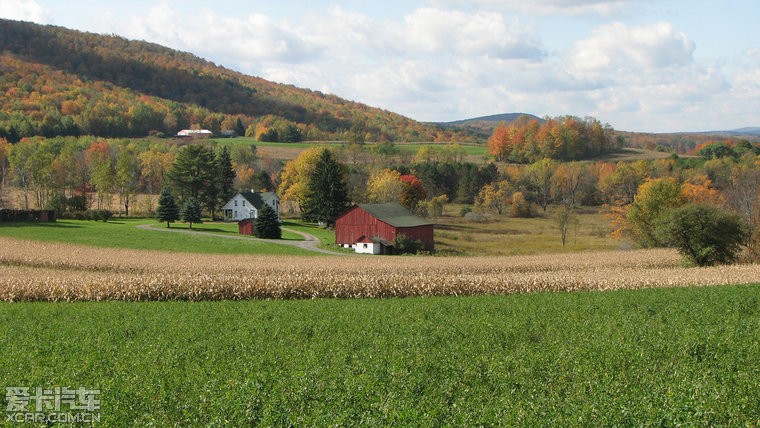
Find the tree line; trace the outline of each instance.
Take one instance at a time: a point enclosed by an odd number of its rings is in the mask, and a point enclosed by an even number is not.
[[[499,161],[519,163],[531,163],[546,158],[567,161],[589,159],[622,148],[623,141],[614,136],[614,130],[608,125],[602,125],[597,119],[591,118],[581,119],[571,116],[545,119],[541,121],[527,116],[522,116],[510,124],[502,123],[497,126],[488,140],[488,151]]]

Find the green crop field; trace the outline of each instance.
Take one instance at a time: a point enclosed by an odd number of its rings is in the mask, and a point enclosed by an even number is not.
[[[249,137],[238,137],[227,139],[213,139],[216,143],[227,145],[254,145],[258,148],[271,152],[279,158],[290,159],[297,157],[297,154],[308,148],[321,146],[337,148],[348,144],[344,142],[306,142],[292,143],[270,142],[261,142]],[[414,155],[421,147],[440,148],[446,147],[446,143],[399,143],[395,145],[401,153]],[[466,156],[473,157],[484,157],[488,155],[486,144],[459,144]],[[370,148],[377,143],[366,143],[366,147]]]
[[[166,225],[151,219],[113,219],[108,222],[103,222],[76,220],[60,220],[54,223],[0,223],[0,236],[41,241],[60,242],[112,248],[141,249],[199,253],[244,254],[273,254],[310,255],[314,253],[294,247],[253,240],[225,239],[204,234],[172,233],[159,230],[141,229],[136,226],[149,225],[157,229],[164,229]],[[209,223],[194,224],[192,230],[196,232],[204,232],[222,236],[238,236],[236,223],[213,222]],[[283,240],[298,241],[303,240],[302,236],[291,232],[283,231]],[[175,222],[170,228],[188,231],[189,225]],[[305,230],[312,229],[304,226]]]
[[[178,302],[0,303],[0,386],[82,387],[100,390],[102,426],[325,426],[330,425],[413,426],[756,426],[760,421],[760,285],[603,292],[552,293],[500,296],[348,300]]]

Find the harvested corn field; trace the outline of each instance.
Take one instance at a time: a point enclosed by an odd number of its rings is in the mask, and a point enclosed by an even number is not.
[[[702,285],[740,284],[760,282],[760,265],[740,265],[705,268],[683,268],[679,254],[671,250],[657,250],[503,257],[330,257],[198,255],[148,251],[111,249],[0,238],[0,301],[195,300],[394,297],[523,293],[543,291],[605,290]]]

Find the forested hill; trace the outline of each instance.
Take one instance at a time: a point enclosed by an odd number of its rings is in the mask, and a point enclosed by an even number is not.
[[[299,128],[300,138],[313,140],[340,139],[409,141],[463,140],[463,133],[431,124],[423,124],[397,114],[318,92],[275,83],[229,70],[192,55],[151,43],[76,31],[60,27],[0,19],[0,90],[4,95],[0,101],[0,135],[13,141],[31,135],[68,135],[89,134],[107,137],[146,136],[149,132],[172,134],[183,128],[195,126],[218,131],[226,129],[248,129],[250,133],[266,133],[278,137],[276,130]]]

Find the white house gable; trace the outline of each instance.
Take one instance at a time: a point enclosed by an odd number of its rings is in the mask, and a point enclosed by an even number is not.
[[[261,203],[265,203],[274,209],[279,218],[279,198],[273,193],[268,192],[264,193],[260,193],[246,192],[245,196],[242,192],[237,194],[222,207],[225,221],[238,221],[246,219],[254,219],[258,217],[258,210],[261,206]],[[254,204],[259,204],[258,208]]]

